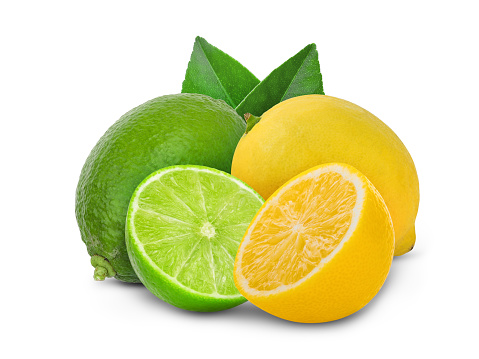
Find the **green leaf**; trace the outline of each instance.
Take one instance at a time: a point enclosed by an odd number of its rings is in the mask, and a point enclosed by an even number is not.
[[[293,97],[310,94],[324,94],[317,49],[315,44],[310,44],[273,71],[246,96],[241,103],[237,106],[236,110],[240,116],[244,116],[245,112],[260,116],[269,109],[280,102]]]
[[[243,99],[260,81],[247,69],[234,59],[222,51],[210,44],[203,38],[197,37],[195,42],[182,87],[182,93],[198,93],[207,95],[217,99],[222,99],[234,108],[240,103]]]

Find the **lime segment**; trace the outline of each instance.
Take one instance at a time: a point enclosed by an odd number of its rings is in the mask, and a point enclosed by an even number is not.
[[[135,272],[149,290],[162,299],[181,308],[192,310],[205,311],[225,309],[240,304],[245,301],[234,285],[233,274],[234,260],[241,240],[250,222],[263,203],[263,199],[247,185],[234,177],[221,171],[199,166],[174,166],[159,170],[148,177],[138,186],[131,199],[127,219],[127,247]]]

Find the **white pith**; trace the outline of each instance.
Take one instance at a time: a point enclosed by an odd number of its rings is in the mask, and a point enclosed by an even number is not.
[[[307,280],[315,274],[338,253],[354,232],[360,217],[363,205],[365,193],[363,182],[356,174],[349,171],[348,168],[340,165],[332,165],[323,167],[317,169],[292,181],[282,188],[271,198],[266,202],[249,227],[240,246],[237,256],[236,279],[241,287],[251,295],[264,296],[275,294],[290,289],[299,285]],[[318,266],[314,268],[311,272],[293,284],[287,285],[281,285],[274,289],[261,291],[249,286],[248,280],[244,277],[241,265],[243,256],[243,250],[250,242],[251,234],[255,227],[269,207],[276,205],[280,197],[293,186],[302,181],[310,179],[329,172],[333,172],[341,175],[343,179],[353,184],[356,191],[357,198],[352,211],[352,218],[348,230],[342,239],[333,251],[329,255],[322,259]],[[297,225],[292,230],[298,230]]]
[[[133,200],[130,205],[132,209],[128,216],[130,231],[130,235],[135,245],[141,253],[143,258],[145,258],[150,266],[151,266],[169,280],[184,289],[184,290],[198,295],[215,298],[231,299],[243,297],[241,294],[233,295],[224,295],[217,293],[207,293],[199,292],[191,288],[186,286],[180,282],[174,277],[164,272],[149,256],[144,249],[143,244],[138,239],[133,219],[135,213],[140,209],[138,202],[139,197],[138,194],[142,192],[144,188],[148,186],[152,182],[156,181],[163,176],[168,173],[187,169],[194,172],[203,172],[227,178],[235,182],[242,188],[253,194],[261,202],[263,202],[262,198],[252,189],[241,181],[231,176],[226,175],[222,172],[217,170],[207,168],[184,166],[177,166],[165,169],[151,176],[142,184],[138,187],[133,195]]]

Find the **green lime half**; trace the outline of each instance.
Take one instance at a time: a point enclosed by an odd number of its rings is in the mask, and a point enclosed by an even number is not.
[[[137,187],[130,201],[127,218],[126,239],[127,249],[133,268],[143,284],[154,294],[161,299],[177,307],[194,311],[215,311],[227,309],[238,305],[246,301],[235,287],[233,277],[234,260],[241,240],[254,216],[264,201],[253,189],[238,179],[224,172],[206,167],[188,165],[164,168],[150,175]]]

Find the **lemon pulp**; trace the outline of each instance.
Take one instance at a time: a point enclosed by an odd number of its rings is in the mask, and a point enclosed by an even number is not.
[[[295,184],[278,199],[279,205],[268,207],[263,213],[263,219],[250,234],[255,239],[245,249],[243,256],[244,263],[249,263],[243,269],[243,274],[249,283],[249,287],[257,290],[266,291],[275,289],[282,285],[291,285],[307,275],[338,246],[350,226],[357,197],[355,186],[338,173],[324,173],[319,176],[307,178]]]

